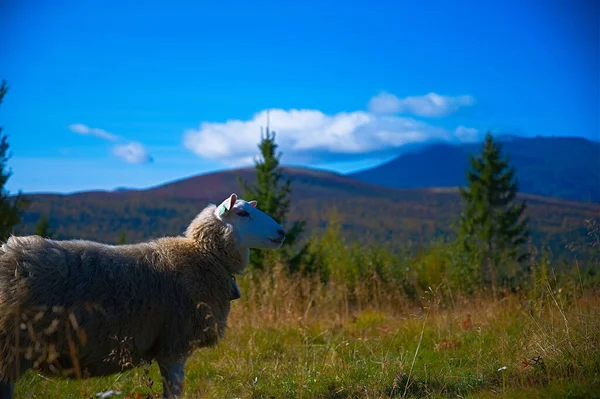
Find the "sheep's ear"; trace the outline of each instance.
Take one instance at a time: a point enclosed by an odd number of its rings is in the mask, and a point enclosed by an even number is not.
[[[255,200],[250,201],[249,203],[251,206],[256,208],[257,204],[257,201]]]
[[[220,205],[219,210],[219,216],[221,216],[225,214],[230,210],[232,209],[235,204],[237,200],[237,195],[234,193]]]
[[[235,204],[237,200],[237,195],[234,193],[233,192],[229,198],[228,210],[232,209]]]

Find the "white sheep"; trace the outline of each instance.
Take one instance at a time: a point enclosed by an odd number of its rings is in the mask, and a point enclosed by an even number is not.
[[[215,345],[224,334],[231,301],[240,297],[233,275],[242,273],[248,262],[250,248],[277,249],[283,244],[285,237],[282,227],[269,216],[256,208],[256,201],[246,202],[233,194],[218,206],[210,204],[192,221],[183,236],[162,238],[144,243],[116,246],[81,240],[60,241],[45,239],[38,236],[10,237],[0,250],[0,392],[3,398],[11,398],[15,382],[29,367],[47,375],[61,375],[73,378],[108,375],[155,360],[158,364],[163,382],[163,397],[172,398],[182,396],[185,361],[195,348]]]

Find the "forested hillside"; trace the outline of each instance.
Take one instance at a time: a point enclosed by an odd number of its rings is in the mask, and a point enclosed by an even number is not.
[[[292,180],[292,205],[289,220],[307,219],[307,233],[316,233],[326,226],[334,209],[338,211],[344,234],[349,238],[389,244],[393,248],[403,248],[427,243],[450,234],[461,208],[461,202],[457,190],[445,188],[399,190],[375,186],[338,174],[303,168],[289,168],[284,171]],[[32,233],[41,215],[47,215],[57,238],[83,238],[115,243],[124,231],[128,241],[133,242],[160,236],[181,234],[194,215],[210,202],[218,202],[233,192],[241,192],[235,176],[240,175],[252,181],[253,172],[250,168],[191,177],[146,190],[107,192],[89,192],[66,195],[47,194],[29,195],[32,203],[25,215],[23,233]],[[534,242],[546,245],[556,253],[568,254],[564,248],[567,244],[585,237],[585,220],[598,215],[598,205],[523,194],[522,198],[527,200]]]

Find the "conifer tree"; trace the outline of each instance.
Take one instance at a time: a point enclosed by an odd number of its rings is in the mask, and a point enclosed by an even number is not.
[[[257,200],[259,208],[283,226],[286,231],[286,239],[280,251],[274,251],[271,255],[276,256],[289,267],[292,271],[297,269],[301,258],[306,250],[306,245],[298,249],[295,245],[304,229],[305,221],[295,221],[288,229],[286,225],[286,217],[289,210],[291,190],[291,180],[284,177],[280,165],[281,152],[277,152],[278,146],[275,141],[275,131],[271,132],[267,125],[265,135],[261,134],[261,140],[258,146],[261,156],[255,160],[255,166],[256,180],[255,184],[251,185],[241,177],[238,178],[243,191],[242,197],[248,200]],[[251,250],[249,267],[253,269],[264,269],[267,259],[270,255],[260,250]]]
[[[20,192],[12,198],[10,198],[10,193],[6,190],[5,186],[12,174],[11,170],[7,168],[7,163],[10,158],[9,147],[7,136],[2,132],[2,128],[0,125],[0,241],[4,241],[14,232],[14,228],[21,223],[22,214],[30,202],[21,196]],[[4,97],[8,90],[7,83],[3,80],[0,86],[0,106]]]
[[[119,236],[117,242],[118,245],[122,245],[126,244],[127,240],[125,231],[122,231]]]
[[[523,261],[527,255],[524,247],[528,238],[528,219],[523,217],[526,206],[525,202],[516,201],[518,186],[514,168],[510,166],[508,156],[502,159],[501,146],[493,141],[492,135],[488,132],[481,153],[476,157],[470,155],[470,168],[467,172],[467,187],[459,189],[465,207],[459,223],[459,236],[466,250],[471,252],[479,250],[483,258],[483,266],[482,277],[495,286],[501,276],[500,262],[513,260],[519,262]]]
[[[51,226],[48,219],[45,215],[42,215],[38,221],[37,225],[36,226],[34,234],[38,235],[45,238],[51,238],[53,234],[51,230]]]

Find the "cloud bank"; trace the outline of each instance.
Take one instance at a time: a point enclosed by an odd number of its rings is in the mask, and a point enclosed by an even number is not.
[[[371,112],[381,114],[410,114],[425,117],[443,117],[457,111],[459,108],[474,105],[475,101],[473,97],[468,95],[453,97],[439,95],[435,93],[429,93],[423,96],[416,96],[401,98],[389,93],[382,92],[370,100],[368,107]]]
[[[114,143],[112,150],[112,154],[117,157],[128,163],[135,164],[140,164],[149,163],[153,161],[152,157],[142,143],[130,141],[124,139],[114,134],[98,128],[91,128],[82,124],[73,124],[68,127],[72,132],[83,135],[87,135],[94,136],[107,141]]]
[[[356,160],[369,156],[393,154],[403,145],[434,140],[461,142],[478,140],[481,134],[475,129],[463,126],[450,130],[407,116],[400,116],[395,113],[409,113],[421,116],[442,116],[474,102],[470,96],[446,97],[431,93],[425,96],[401,99],[389,94],[381,94],[371,99],[368,111],[343,112],[331,115],[313,109],[273,109],[260,111],[247,120],[230,120],[222,123],[204,122],[196,129],[187,129],[183,135],[183,146],[202,158],[219,161],[229,166],[251,165],[253,158],[257,153],[257,144],[260,140],[261,130],[269,117],[270,125],[277,135],[277,143],[285,155],[286,163],[325,162],[342,159]]]

